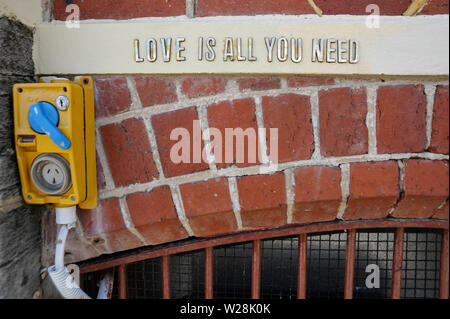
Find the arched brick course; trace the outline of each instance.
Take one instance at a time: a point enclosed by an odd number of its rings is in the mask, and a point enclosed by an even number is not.
[[[176,91],[174,102],[145,107],[146,86],[136,90],[137,83],[152,83],[143,77],[103,77],[95,79],[98,87],[117,87],[134,102],[130,106],[106,112],[97,112],[97,141],[100,206],[94,211],[79,211],[80,223],[66,246],[72,262],[102,254],[185,239],[191,236],[205,237],[298,224],[337,220],[400,218],[431,218],[448,219],[448,124],[441,120],[448,117],[448,93],[448,85],[440,82],[406,83],[362,79],[348,80],[313,77],[272,77],[271,81],[280,83],[278,87],[247,85],[241,83],[261,83],[264,77],[244,78],[229,76],[188,76],[166,77],[160,83],[185,89]],[[234,107],[236,120],[228,121],[230,125],[245,128],[258,126],[279,127],[288,143],[279,143],[282,150],[279,165],[272,171],[264,171],[264,164],[218,165],[213,163],[177,164],[170,162],[170,148],[174,142],[169,139],[170,130],[181,125],[191,130],[193,120],[198,120],[202,129],[225,120]],[[416,133],[425,139],[420,149],[405,147],[411,141],[397,116],[379,125],[396,106],[402,112],[415,111],[406,118],[414,123],[423,123]],[[324,135],[337,131],[336,121],[354,123],[346,117],[354,117],[353,108],[358,108],[360,128],[357,135],[335,134],[333,146],[343,151],[335,154],[326,152],[328,142]],[[418,112],[414,98],[407,104],[393,105],[415,90],[419,90],[425,101],[433,101],[433,105],[423,105],[430,112]],[[108,90],[98,89],[96,99],[103,106],[125,101],[122,94],[110,94]],[[209,83],[226,83],[225,87],[212,94],[203,93]],[[333,100],[322,100],[321,96],[331,95],[342,105],[348,104],[339,113],[333,106]],[[344,151],[361,140],[367,145],[355,154]],[[380,139],[380,129],[396,132],[390,140]],[[46,247],[51,245],[53,223],[48,222]],[[386,149],[383,145],[387,141],[396,147]],[[357,92],[358,104],[353,104],[355,96],[348,92]],[[239,111],[245,112],[242,117],[252,121],[240,120]],[[304,149],[305,137],[310,148]],[[246,101],[241,106],[233,101]],[[341,132],[354,132],[354,127]],[[268,143],[268,138],[258,143]],[[321,103],[331,104],[325,108]]]

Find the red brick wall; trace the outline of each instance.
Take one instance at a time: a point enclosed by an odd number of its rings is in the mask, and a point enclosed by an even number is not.
[[[448,218],[449,165],[448,160],[448,84],[444,81],[395,81],[293,76],[284,77],[190,76],[157,77],[153,76],[95,77],[98,168],[100,207],[93,211],[79,211],[80,224],[66,247],[72,254],[68,258],[74,260],[84,259],[101,254],[184,239],[190,236],[202,237],[289,225],[325,221],[388,218]],[[191,131],[193,120],[200,120],[200,127],[275,127],[279,129],[279,165],[275,171],[261,174],[259,164],[244,163],[237,166],[228,164],[186,163],[175,164],[169,159],[170,147],[176,142],[169,139],[171,128],[184,127]],[[52,246],[52,218],[47,221],[47,247]],[[151,92],[170,92],[159,98],[152,97]],[[268,145],[268,140],[258,142]]]
[[[55,20],[65,20],[70,13],[66,13],[66,7],[68,3],[78,5],[80,9],[80,19],[84,20],[89,19],[113,19],[120,20],[145,17],[158,17],[179,16],[185,14],[185,0],[144,0],[134,1],[112,0],[73,0],[69,1],[65,0],[54,0],[53,13]]]
[[[257,15],[272,14],[293,15],[312,14],[316,13],[307,0],[217,0],[197,0],[193,8],[194,0],[104,0],[54,0],[53,13],[54,20],[65,20],[70,13],[66,12],[66,5],[70,3],[77,4],[80,9],[80,16],[81,20],[92,19],[115,19],[119,20],[148,17],[189,16],[203,17],[208,16]],[[348,0],[344,1],[336,0],[314,0],[315,4],[321,9],[324,15],[348,14],[353,15],[367,15],[366,7],[371,4],[378,4],[381,15],[400,15],[405,12],[411,3],[411,0]],[[449,0],[429,0],[419,13],[424,15],[449,14]]]

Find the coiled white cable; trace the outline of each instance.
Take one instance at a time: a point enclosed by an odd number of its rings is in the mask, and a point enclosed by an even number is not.
[[[70,207],[56,207],[56,221],[58,225],[61,225],[58,235],[55,253],[55,265],[49,267],[48,270],[49,275],[60,294],[66,299],[91,299],[76,283],[73,277],[69,272],[64,263],[65,245],[68,233],[72,227],[74,229],[77,218],[76,213],[76,206]],[[104,299],[108,298],[107,289],[108,283],[113,280],[113,275],[105,276],[100,286],[100,290],[98,295],[98,299]]]

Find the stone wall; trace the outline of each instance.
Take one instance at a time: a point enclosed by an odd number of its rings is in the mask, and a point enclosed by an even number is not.
[[[12,87],[14,83],[34,82],[34,67],[32,57],[33,31],[19,22],[0,16],[0,112],[1,116],[0,129],[0,298],[32,298],[34,293],[39,289],[40,281],[40,261],[41,253],[40,214],[41,208],[33,207],[24,204],[21,197],[20,182],[15,155],[13,135],[14,129],[13,118]]]

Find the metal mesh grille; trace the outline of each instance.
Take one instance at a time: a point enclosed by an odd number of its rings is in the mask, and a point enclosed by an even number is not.
[[[344,294],[345,261],[346,235],[344,232],[339,232],[330,234],[330,233],[308,236],[307,279],[307,298],[343,298]]]
[[[403,260],[402,269],[402,298],[438,298],[439,291],[440,256],[442,233],[438,230],[427,230],[409,229],[405,231],[404,240]]]
[[[162,297],[161,266],[161,258],[156,258],[128,264],[126,268],[127,276],[127,297],[130,299],[156,299]]]
[[[118,297],[118,267],[116,267],[114,273],[114,279],[112,295],[111,299],[118,299],[119,295]]]
[[[80,287],[86,294],[92,298],[96,298],[99,290],[100,281],[101,281],[103,272],[99,271],[100,272],[95,272],[84,274],[80,276]],[[118,299],[118,272],[116,267],[114,273],[114,278],[113,289],[111,299]]]
[[[203,249],[198,251],[189,252],[170,256],[170,272],[171,294],[171,298],[178,299],[184,298],[189,299],[195,298],[194,299],[204,298],[204,253]]]
[[[80,288],[87,293],[86,294],[93,298],[95,298],[97,295],[99,287],[99,283],[101,279],[101,272],[93,272],[91,273],[83,274],[80,279]],[[113,283],[115,284],[118,282],[116,281]]]
[[[394,241],[394,230],[377,230],[366,230],[357,232],[357,239],[355,257],[355,265],[354,298],[369,298],[373,299],[390,298],[391,294],[392,276],[392,268]],[[372,288],[367,287],[366,282],[367,277],[374,272],[370,269],[366,269],[368,265],[376,265],[379,270],[379,288],[374,287]]]
[[[390,298],[391,294],[394,241],[394,229],[375,229],[373,230],[358,230],[356,240],[354,291],[354,298]],[[402,276],[402,298],[437,298],[439,293],[440,255],[442,235],[442,230],[422,229],[406,229],[404,237]],[[346,248],[346,232],[341,232],[325,233],[308,235],[307,248],[307,298],[342,298],[344,294]],[[261,263],[261,297],[269,299],[295,298],[297,293],[298,247],[298,236],[262,240]],[[253,246],[251,242],[215,247],[214,252],[214,298],[249,298],[251,294],[252,252]],[[204,298],[205,250],[198,250],[170,256],[171,298]],[[127,265],[127,298],[162,298],[161,259],[155,258]],[[81,286],[90,296],[95,297],[98,291],[98,284],[101,279],[102,271],[82,275]],[[366,272],[367,265],[375,265],[379,267],[380,288],[367,288],[366,279],[372,272]],[[113,295],[113,299],[118,297],[116,268]]]
[[[285,238],[281,239],[264,240],[262,243],[261,262],[261,297],[269,299],[295,299],[297,294],[297,275],[298,267],[297,263],[298,255],[298,238]]]
[[[222,246],[214,249],[214,298],[231,298],[235,299],[251,297],[252,255],[252,242],[247,243],[237,244],[232,245]]]

